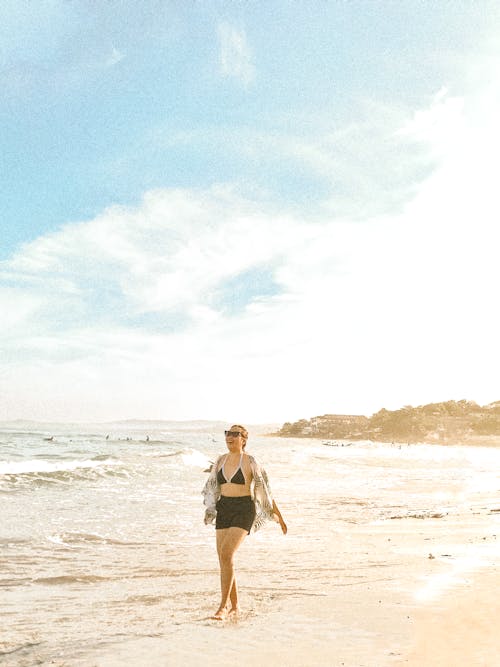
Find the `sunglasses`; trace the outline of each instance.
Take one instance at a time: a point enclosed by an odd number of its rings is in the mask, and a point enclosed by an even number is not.
[[[242,435],[242,433],[238,431],[225,430],[224,433],[226,437],[237,437]]]

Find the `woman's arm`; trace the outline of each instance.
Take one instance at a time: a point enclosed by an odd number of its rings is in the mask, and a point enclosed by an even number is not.
[[[287,534],[287,527],[277,506],[272,496],[268,478],[265,471],[256,461],[253,457],[249,455],[250,464],[251,464],[254,483],[254,493],[258,509],[258,519],[254,525],[256,530],[261,526],[264,520],[273,520],[279,522],[282,530],[283,534]]]
[[[205,524],[209,524],[214,522],[216,515],[216,503],[220,495],[220,487],[217,480],[217,475],[218,463],[222,457],[218,457],[216,461],[212,466],[210,473],[203,489],[202,494],[204,498],[204,504],[206,508],[204,520]]]
[[[287,533],[287,526],[283,519],[283,518],[274,500],[272,501],[273,511],[274,513],[278,518],[283,534],[286,535]]]

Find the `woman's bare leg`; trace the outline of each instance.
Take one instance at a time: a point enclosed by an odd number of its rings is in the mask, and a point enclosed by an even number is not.
[[[219,562],[220,568],[222,567],[221,564],[221,558],[222,546],[225,540],[225,538],[227,534],[228,529],[217,529],[216,532],[216,541],[217,551]]]
[[[219,558],[220,568],[221,592],[221,602],[219,608],[213,618],[220,619],[224,616],[226,607],[229,600],[231,601],[231,609],[236,611],[238,607],[238,595],[234,572],[234,554],[247,535],[247,531],[243,529],[235,527],[225,529],[216,530],[217,549]]]
[[[238,610],[238,593],[237,586],[236,577],[234,576],[229,598],[231,603],[230,613]],[[216,537],[217,551],[219,559],[219,563],[221,564],[221,556],[222,544],[224,543],[227,532],[228,529],[218,529],[216,532]]]
[[[231,604],[229,612],[237,612],[239,608],[238,605],[238,590],[237,586],[236,577],[234,576],[229,598]]]

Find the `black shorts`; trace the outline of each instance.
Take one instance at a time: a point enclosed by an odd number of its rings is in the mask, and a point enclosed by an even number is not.
[[[217,515],[216,516],[216,529],[226,529],[232,527],[238,527],[244,529],[249,533],[254,522],[256,512],[255,508],[255,504],[251,496],[233,497],[221,496],[216,504]]]

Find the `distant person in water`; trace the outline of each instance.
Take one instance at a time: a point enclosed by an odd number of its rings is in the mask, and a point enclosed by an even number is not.
[[[244,452],[249,434],[242,425],[233,425],[230,429],[225,431],[226,445],[229,452],[220,456],[212,466],[209,477],[203,490],[205,508],[205,524],[211,524],[215,521],[217,550],[220,566],[221,598],[219,607],[212,618],[216,620],[224,620],[230,603],[229,613],[238,613],[238,592],[233,563],[235,553],[249,533],[257,530],[268,520],[275,520],[280,524],[283,534],[287,534],[287,527],[272,497],[266,473],[251,455]]]

